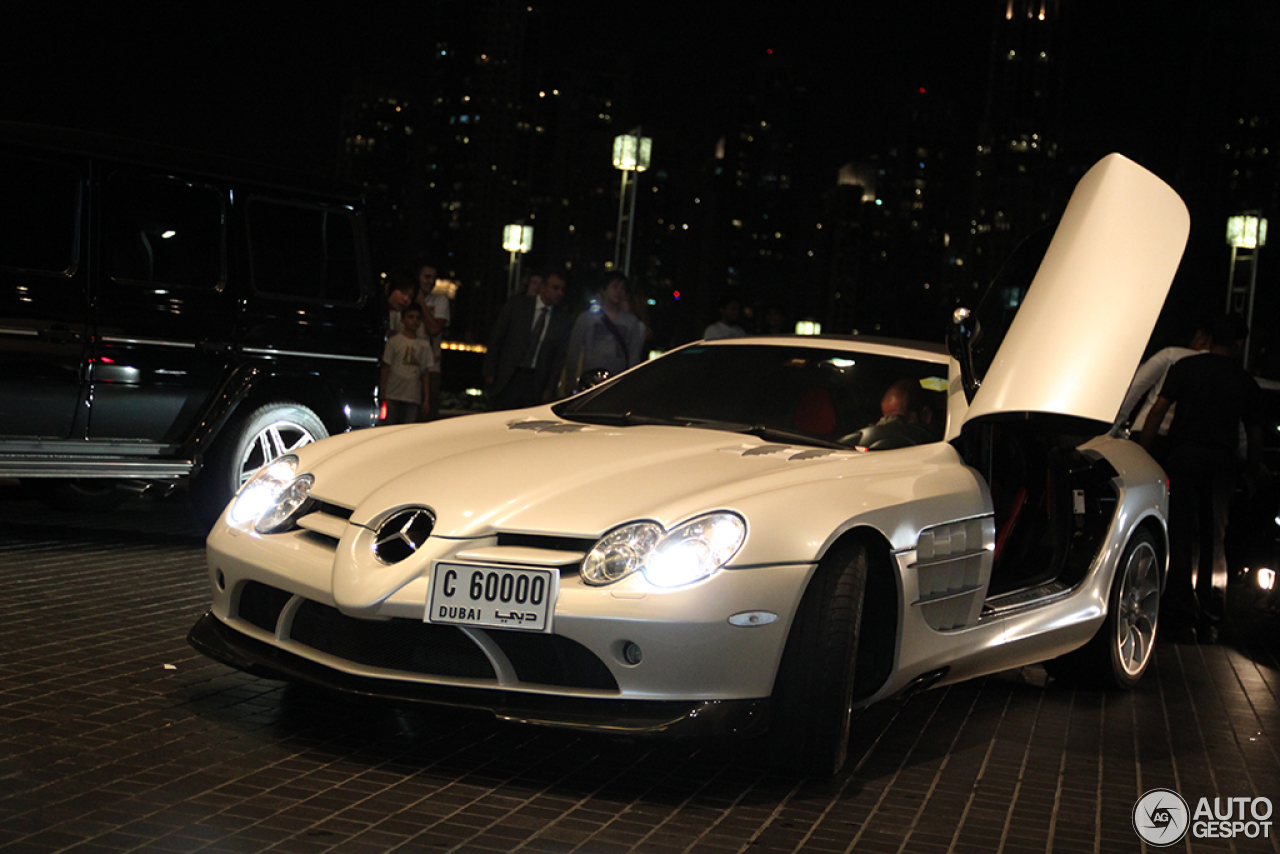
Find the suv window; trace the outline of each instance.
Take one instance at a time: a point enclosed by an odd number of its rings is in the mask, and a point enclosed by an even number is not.
[[[247,214],[253,282],[256,291],[263,294],[318,301],[356,303],[361,297],[361,282],[358,269],[353,211],[340,207],[309,206],[287,203],[258,197],[250,200]]]
[[[214,188],[163,177],[143,177],[116,172],[108,180],[104,215],[107,272],[114,280],[139,284],[218,289],[223,282],[222,254],[224,213],[221,196]]]
[[[5,237],[0,243],[0,267],[18,271],[63,274],[70,273],[77,260],[76,253],[80,185],[77,171],[69,165],[16,157],[5,157],[0,163],[0,233]]]

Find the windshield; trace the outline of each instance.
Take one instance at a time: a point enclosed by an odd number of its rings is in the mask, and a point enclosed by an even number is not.
[[[941,441],[945,417],[946,366],[912,359],[800,346],[752,345],[710,346],[696,345],[679,350],[646,364],[613,381],[555,406],[555,413],[568,420],[619,425],[674,424],[749,433],[771,441],[827,446],[866,447],[877,450]]]

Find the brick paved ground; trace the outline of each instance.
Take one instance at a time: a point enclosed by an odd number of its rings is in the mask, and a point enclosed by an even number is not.
[[[0,488],[0,828],[0,848],[16,851],[323,852],[443,851],[612,852],[1054,852],[1143,850],[1130,822],[1134,801],[1146,790],[1166,786],[1188,798],[1265,796],[1280,805],[1280,623],[1251,611],[1237,589],[1238,616],[1221,646],[1159,646],[1153,669],[1135,692],[1102,693],[1046,684],[1042,668],[994,676],[876,708],[858,724],[862,763],[829,781],[781,777],[752,762],[750,746],[658,746],[499,724],[483,717],[340,699],[242,675],[195,654],[183,637],[207,604],[201,542],[180,501],[136,501],[117,513],[91,518],[56,513],[19,500],[12,486]],[[1264,839],[1187,840],[1172,851],[1280,851],[1280,831]]]

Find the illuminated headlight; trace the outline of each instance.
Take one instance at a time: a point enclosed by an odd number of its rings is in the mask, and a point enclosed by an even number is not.
[[[1259,568],[1256,573],[1257,583],[1262,590],[1270,591],[1275,587],[1276,573],[1273,569],[1267,568]]]
[[[307,500],[313,479],[311,475],[296,477],[298,458],[291,454],[280,457],[262,469],[243,486],[232,503],[228,518],[232,525],[245,528],[253,524],[260,533],[270,533],[281,528]]]
[[[714,513],[691,520],[666,533],[657,524],[650,522],[633,523],[614,530],[599,541],[584,560],[580,574],[586,583],[596,585],[613,583],[636,571],[641,571],[649,582],[660,587],[677,587],[695,582],[711,575],[732,559],[745,540],[746,524],[739,516],[729,513]]]

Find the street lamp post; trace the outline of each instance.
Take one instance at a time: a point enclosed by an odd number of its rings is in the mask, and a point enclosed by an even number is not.
[[[533,226],[518,224],[512,224],[504,227],[503,234],[503,248],[510,253],[508,287],[508,297],[514,294],[518,287],[521,256],[531,250],[533,237]]]
[[[1243,317],[1250,331],[1245,341],[1244,364],[1247,369],[1250,358],[1250,345],[1252,337],[1252,321],[1259,252],[1266,242],[1267,230],[1267,220],[1254,212],[1229,217],[1227,227],[1227,242],[1231,249],[1231,257],[1226,305],[1226,311]],[[1235,280],[1237,263],[1249,262],[1249,278],[1247,286],[1237,286]]]
[[[613,165],[622,172],[617,229],[615,242],[614,269],[621,269],[624,275],[630,276],[631,246],[634,231],[634,221],[637,179],[630,174],[649,169],[651,155],[652,139],[641,135],[638,127],[633,133],[616,136],[613,143]],[[624,227],[626,232],[624,251]],[[628,206],[628,193],[630,197]]]

